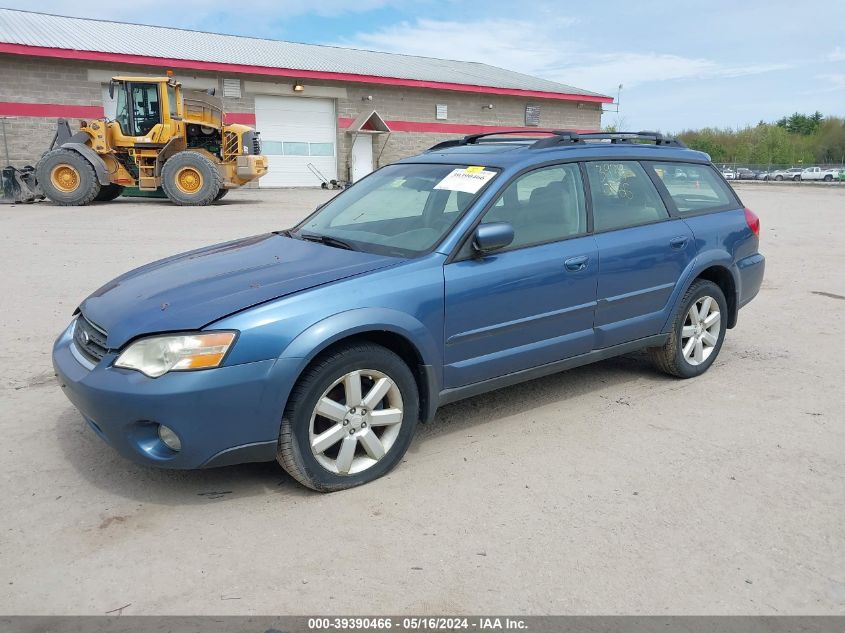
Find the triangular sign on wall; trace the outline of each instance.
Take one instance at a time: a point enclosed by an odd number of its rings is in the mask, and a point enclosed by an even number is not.
[[[354,134],[359,132],[376,134],[383,133],[390,133],[391,131],[387,124],[377,111],[373,110],[358,116],[346,130],[346,132]]]

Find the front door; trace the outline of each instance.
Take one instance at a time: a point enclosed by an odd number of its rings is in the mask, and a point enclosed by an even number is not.
[[[137,138],[142,137],[149,143],[148,137],[155,126],[162,122],[161,101],[159,97],[158,85],[154,83],[127,83],[121,86],[117,95],[115,117],[124,136]]]
[[[359,133],[354,140],[352,150],[352,181],[356,182],[373,171],[373,160],[372,135],[363,133]]]
[[[593,325],[598,267],[598,257],[594,238],[588,235],[584,191],[577,164],[565,164],[542,168],[523,175],[509,185],[485,215],[482,222],[508,222],[513,226],[515,238],[510,247],[479,257],[467,246],[455,261],[445,266],[445,357],[444,380],[446,388],[462,386],[589,352],[593,344]]]
[[[586,163],[592,200],[595,238],[599,253],[599,268],[595,330],[595,348],[599,349],[657,334],[666,320],[666,309],[672,293],[688,265],[695,256],[695,242],[692,232],[683,220],[671,218],[657,190],[642,166],[634,161],[595,161]]]

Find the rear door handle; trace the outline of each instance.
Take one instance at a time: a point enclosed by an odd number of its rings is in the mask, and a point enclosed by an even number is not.
[[[679,250],[685,248],[689,241],[689,237],[685,236],[679,236],[670,240],[670,244],[672,248]]]
[[[589,257],[587,256],[579,256],[566,259],[564,263],[566,268],[568,271],[577,272],[585,269],[588,265]]]

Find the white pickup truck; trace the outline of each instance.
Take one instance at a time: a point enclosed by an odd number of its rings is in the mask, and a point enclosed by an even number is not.
[[[810,181],[819,180],[829,182],[839,178],[839,170],[833,169],[825,169],[818,167],[808,167],[801,171],[800,176],[800,180],[805,181],[803,180]]]

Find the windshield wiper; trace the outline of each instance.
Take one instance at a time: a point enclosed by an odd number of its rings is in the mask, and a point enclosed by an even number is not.
[[[301,239],[321,243],[329,246],[353,251],[356,250],[351,244],[343,240],[333,237],[325,235],[300,232],[298,234]]]

